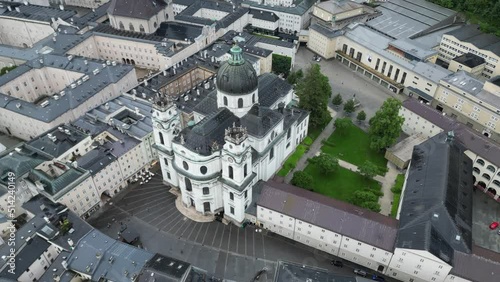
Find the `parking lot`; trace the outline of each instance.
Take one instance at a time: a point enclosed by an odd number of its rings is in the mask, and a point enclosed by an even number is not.
[[[318,63],[321,67],[322,73],[328,77],[332,88],[332,98],[339,92],[345,101],[351,98],[355,95],[356,99],[360,100],[361,106],[355,110],[358,111],[364,110],[367,115],[367,121],[373,116],[387,98],[392,97],[396,97],[402,101],[406,96],[395,94],[383,87],[355,71],[347,67],[338,61],[334,59],[327,60],[323,59],[319,62],[313,60],[314,53],[305,47],[301,46],[298,51],[295,58],[295,63],[294,70],[304,69],[308,67],[313,63]]]
[[[500,228],[498,228],[494,231],[489,229],[490,224],[495,221],[500,222],[500,204],[478,189],[473,194],[473,240],[475,244],[481,247],[492,250],[496,252],[500,252],[500,235],[497,233]]]
[[[265,267],[273,274],[268,277],[262,276],[260,281],[272,281],[277,260],[283,260],[328,269],[335,272],[347,274],[353,271],[348,263],[342,268],[337,268],[330,265],[331,256],[277,235],[267,233],[252,226],[242,228],[232,225],[225,225],[219,222],[201,223],[195,222],[183,216],[176,208],[174,202],[175,196],[168,192],[169,188],[162,183],[160,176],[156,175],[152,180],[143,185],[133,185],[109,205],[105,207],[97,217],[90,220],[91,224],[105,233],[116,238],[121,223],[138,232],[144,248],[153,252],[157,252],[183,260],[208,271],[212,275],[235,281],[249,281],[259,271]],[[110,222],[111,228],[107,227]]]

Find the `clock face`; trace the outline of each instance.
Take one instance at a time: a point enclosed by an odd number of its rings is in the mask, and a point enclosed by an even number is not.
[[[162,125],[159,123],[157,123],[156,126],[159,130],[160,129],[162,128]]]
[[[232,163],[234,162],[234,159],[231,157],[229,157],[228,160],[231,164]]]

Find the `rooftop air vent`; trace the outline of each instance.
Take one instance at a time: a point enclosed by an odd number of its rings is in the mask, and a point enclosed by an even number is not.
[[[43,107],[43,108],[49,105],[49,101],[47,100],[41,103],[41,107]]]

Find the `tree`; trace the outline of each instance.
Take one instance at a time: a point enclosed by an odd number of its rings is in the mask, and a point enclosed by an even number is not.
[[[345,102],[344,107],[344,111],[348,114],[350,114],[355,111],[355,104],[354,99],[349,99],[349,100]]]
[[[371,162],[367,160],[364,163],[358,167],[359,171],[359,173],[368,179],[372,179],[375,175],[376,176],[379,170],[377,166]]]
[[[404,121],[403,117],[398,114],[401,107],[401,102],[394,98],[390,98],[385,101],[381,107],[369,121],[370,129],[369,127],[370,146],[372,149],[381,150],[388,148],[395,142],[400,135],[402,125]]]
[[[294,185],[303,188],[307,188],[311,187],[311,183],[313,182],[313,177],[309,174],[303,171],[297,171],[295,172],[294,173],[291,181],[292,185]]]
[[[321,73],[320,67],[318,64],[314,64],[306,70],[304,78],[296,85],[296,93],[299,98],[299,107],[300,107],[311,112],[309,121],[311,126],[316,128],[324,126],[330,119],[330,114],[327,108],[328,102],[331,95],[331,87],[328,78]]]
[[[328,154],[321,153],[320,155],[313,158],[313,162],[317,165],[321,173],[325,175],[328,175],[338,170],[339,166],[338,160],[332,156]]]
[[[291,59],[290,57],[277,54],[272,54],[272,71],[277,74],[282,74],[286,77],[289,75],[291,67]]]
[[[343,99],[339,92],[332,100],[332,104],[336,106],[340,106],[343,102]]]
[[[360,123],[366,120],[366,113],[364,111],[360,111],[357,115],[357,117],[356,117],[359,123]]]
[[[334,123],[335,127],[335,130],[339,130],[337,131],[342,135],[346,133],[348,128],[352,125],[352,120],[349,118],[337,118]]]
[[[367,191],[357,190],[352,195],[350,201],[353,204],[357,206],[365,208],[375,212],[380,212],[380,206],[378,203],[378,197],[372,192],[371,191]]]
[[[300,70],[292,72],[288,75],[287,80],[287,82],[292,85],[294,85],[303,78],[303,74],[304,76],[302,69],[298,69]]]
[[[1,68],[0,71],[0,76],[5,74],[16,68],[18,66],[6,66],[8,67]]]

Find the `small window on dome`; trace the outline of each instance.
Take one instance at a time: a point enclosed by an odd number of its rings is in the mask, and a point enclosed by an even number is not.
[[[243,108],[243,100],[244,99],[240,98],[238,100],[238,108]]]
[[[200,171],[204,176],[207,172],[207,167],[205,166],[201,166],[200,169]]]

